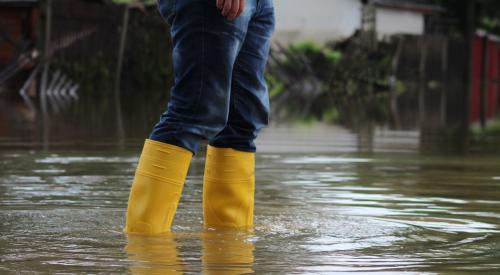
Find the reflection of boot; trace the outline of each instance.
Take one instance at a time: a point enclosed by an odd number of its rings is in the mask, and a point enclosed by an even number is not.
[[[191,152],[183,148],[172,145],[150,140],[146,140],[139,162],[130,194],[129,199],[126,218],[125,232],[131,233],[155,234],[170,231],[171,224],[176,211],[192,155]]]
[[[130,272],[135,275],[136,274],[182,274],[183,267],[181,260],[178,255],[177,246],[174,236],[170,233],[166,233],[158,236],[148,236],[133,234],[127,235],[128,242],[125,248],[130,264]]]
[[[202,261],[204,273],[209,274],[245,274],[254,273],[253,266],[254,259],[253,255],[254,245],[250,240],[252,236],[249,232],[230,230],[223,230],[209,231],[207,230],[202,233],[202,240],[203,250]]]
[[[254,190],[254,176],[255,154],[250,152],[245,152],[239,151],[229,148],[218,148],[208,145],[204,176],[203,191],[203,204],[204,222],[205,226],[213,227],[247,228],[253,226]]]

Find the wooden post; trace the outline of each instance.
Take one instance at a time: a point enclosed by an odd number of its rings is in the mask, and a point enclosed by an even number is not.
[[[117,134],[119,142],[119,147],[122,148],[124,147],[124,142],[125,134],[124,130],[122,113],[121,108],[121,85],[120,87],[122,69],[123,63],[123,58],[125,50],[126,44],[127,35],[129,19],[129,13],[130,7],[129,5],[125,5],[121,34],[117,66],[115,78],[115,84],[114,86],[115,90],[114,94],[115,100],[115,111],[117,122]]]
[[[50,127],[50,122],[48,113],[47,98],[47,92],[48,76],[50,68],[51,46],[51,40],[52,10],[51,6],[52,4],[52,0],[47,0],[46,4],[45,37],[43,61],[44,62],[40,94],[40,99],[42,115],[43,147],[44,151],[49,149]]]
[[[464,87],[462,97],[462,115],[460,131],[461,145],[463,152],[467,151],[468,146],[469,142],[469,133],[470,125],[469,121],[470,113],[470,100],[472,89],[472,74],[473,70],[472,65],[472,61],[473,43],[475,35],[476,17],[476,0],[467,0],[465,5],[466,17],[465,42],[465,53],[464,58],[466,59],[465,63],[464,78]]]
[[[488,49],[488,35],[489,34],[485,33],[482,39],[481,69],[480,80],[480,121],[481,129],[484,130],[486,126],[486,111],[487,105],[488,71],[489,64]]]
[[[426,36],[424,35],[419,38],[420,53],[419,70],[419,85],[418,83],[419,91],[419,119],[420,129],[423,129],[425,122],[425,110],[426,112],[425,103],[426,80],[426,71],[427,51]]]
[[[404,36],[398,36],[398,45],[394,56],[391,64],[392,70],[391,80],[390,97],[390,106],[391,112],[393,119],[394,125],[397,130],[401,129],[401,125],[398,104],[397,100],[398,98],[395,89],[396,84],[397,80],[397,73],[400,59],[404,44]]]
[[[448,37],[444,37],[444,40],[442,46],[441,72],[442,74],[441,78],[442,80],[441,90],[440,111],[440,122],[442,127],[446,127],[447,117],[447,103],[448,97],[447,99],[448,85],[448,52],[449,42]]]
[[[362,45],[366,47],[370,50],[376,50],[377,46],[376,20],[376,10],[374,5],[373,0],[368,0],[363,5],[362,9],[361,28],[361,41]]]

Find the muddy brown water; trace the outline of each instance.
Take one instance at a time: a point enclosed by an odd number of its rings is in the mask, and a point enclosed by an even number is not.
[[[57,151],[3,150],[0,154],[0,274],[26,273],[145,274],[239,274],[248,273],[269,274],[317,274],[361,272],[380,274],[400,274],[404,272],[420,274],[500,273],[500,155],[430,155],[418,153],[415,133],[381,135],[371,152],[359,150],[356,137],[344,130],[332,129],[327,136],[323,130],[278,130],[266,131],[259,143],[257,169],[255,230],[251,232],[204,230],[202,225],[201,196],[204,157],[201,151],[193,160],[171,234],[152,237],[126,236],[122,231],[127,198],[140,146],[125,150]]]

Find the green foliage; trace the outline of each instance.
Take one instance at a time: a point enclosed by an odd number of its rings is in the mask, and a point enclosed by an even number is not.
[[[479,139],[484,139],[494,137],[497,139],[500,137],[500,116],[493,121],[490,121],[485,129],[477,128],[472,131],[474,137],[478,138]]]
[[[266,73],[265,78],[268,86],[269,94],[270,98],[273,98],[281,94],[284,90],[284,86],[282,82],[281,82],[272,75],[268,73]]]
[[[475,128],[471,131],[471,143],[473,148],[481,148],[481,150],[485,150],[489,152],[498,152],[500,145],[499,141],[500,139],[500,117],[498,117],[492,121],[488,121],[484,130],[479,127]]]
[[[480,18],[479,26],[491,32],[496,34],[500,34],[500,1],[496,0],[480,0],[479,18]]]
[[[475,1],[477,5],[476,14],[476,24],[477,28],[484,29],[492,33],[500,34],[500,1],[496,0],[427,0],[427,3],[439,5],[445,8],[448,15],[458,19],[456,22],[456,30],[459,32],[463,32],[465,28],[467,9],[467,1]]]
[[[155,7],[145,13],[138,11],[134,11],[130,14],[121,81],[122,92],[127,96],[137,96],[138,90],[143,94],[167,94],[173,75],[171,61],[170,40],[168,26],[157,13]],[[56,55],[53,64],[53,68],[61,70],[80,85],[80,90],[86,94],[100,94],[113,91],[118,57],[114,57],[115,52],[98,52],[89,55],[65,56],[60,57]],[[119,32],[107,43],[114,44],[117,52],[119,45]],[[86,41],[81,42],[84,46]]]
[[[309,58],[325,59],[326,61],[335,63],[339,61],[342,56],[341,52],[328,48],[319,46],[321,45],[312,41],[305,41],[294,44],[292,44],[289,49],[291,53],[303,54]]]
[[[155,10],[146,15],[140,12],[132,13],[130,18],[124,62],[122,80],[122,88],[126,94],[134,95],[137,91],[155,93],[167,93],[173,77],[171,61],[171,55],[169,30],[167,25]]]
[[[484,29],[490,30],[489,31],[497,33],[497,34],[500,33],[500,18],[482,17],[480,23],[481,21],[481,25],[485,28]]]
[[[340,120],[341,116],[340,112],[334,107],[330,108],[332,109],[327,110],[324,112],[322,117],[324,122],[336,122]]]
[[[121,105],[125,121],[130,122],[135,129],[144,128],[141,133],[147,133],[151,125],[157,122],[159,116],[165,109],[169,94],[169,89],[173,80],[169,30],[168,26],[158,13],[154,6],[145,11],[131,10],[121,78]],[[113,96],[115,76],[117,67],[118,51],[123,7],[115,6],[116,12],[108,15],[117,25],[101,31],[110,31],[106,47],[102,47],[103,52],[92,52],[96,48],[100,50],[101,44],[95,44],[90,36],[88,40],[82,40],[78,45],[82,52],[70,47],[71,52],[54,56],[51,66],[53,70],[59,69],[79,85],[80,100],[71,111],[76,115],[86,115],[91,114],[98,117],[91,119],[100,120],[99,116],[114,116],[112,112],[116,103]]]
[[[304,121],[309,121],[313,120],[340,123],[354,127],[368,120],[384,122],[391,121],[389,103],[391,96],[396,96],[405,92],[405,87],[401,81],[390,81],[392,73],[392,58],[396,46],[390,43],[383,44],[376,50],[372,51],[361,47],[355,40],[328,44],[324,46],[308,41],[291,45],[287,48],[280,49],[279,53],[273,52],[273,56],[279,56],[279,60],[269,66],[269,74],[267,78],[270,88],[275,119],[294,119]]]
[[[51,66],[56,69],[60,70],[66,74],[75,82],[79,84],[81,91],[96,91],[96,89],[103,91],[111,91],[115,74],[103,57],[102,53],[98,53],[88,58],[79,60],[69,61],[64,58],[57,58],[53,59]]]
[[[312,41],[305,41],[290,45],[288,49],[286,49],[286,57],[283,61],[283,64],[291,68],[295,67],[298,68],[306,66],[308,71],[313,72],[321,79],[329,77],[329,72],[334,69],[334,66],[342,59],[342,53],[331,48],[323,47],[317,43]],[[306,73],[298,70],[299,74]]]
[[[339,51],[337,51],[329,49],[325,49],[324,52],[324,54],[327,60],[331,62],[336,63],[342,58],[342,53]]]

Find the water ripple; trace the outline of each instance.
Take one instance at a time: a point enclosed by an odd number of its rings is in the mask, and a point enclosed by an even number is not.
[[[160,273],[179,272],[192,273],[225,271],[232,274],[259,273],[297,274],[367,272],[377,274],[454,274],[464,270],[475,273],[500,269],[498,250],[500,243],[500,191],[498,187],[499,174],[500,159],[486,159],[458,160],[454,158],[389,155],[364,157],[357,154],[309,156],[278,154],[261,155],[257,162],[255,229],[252,233],[208,231],[203,229],[201,204],[202,190],[203,156],[193,160],[171,235],[143,238],[126,237],[122,232],[127,197],[137,159],[134,153],[117,155],[113,153],[68,153],[48,154],[28,152],[0,155],[0,247],[0,272],[8,274],[20,271],[52,273]]]

